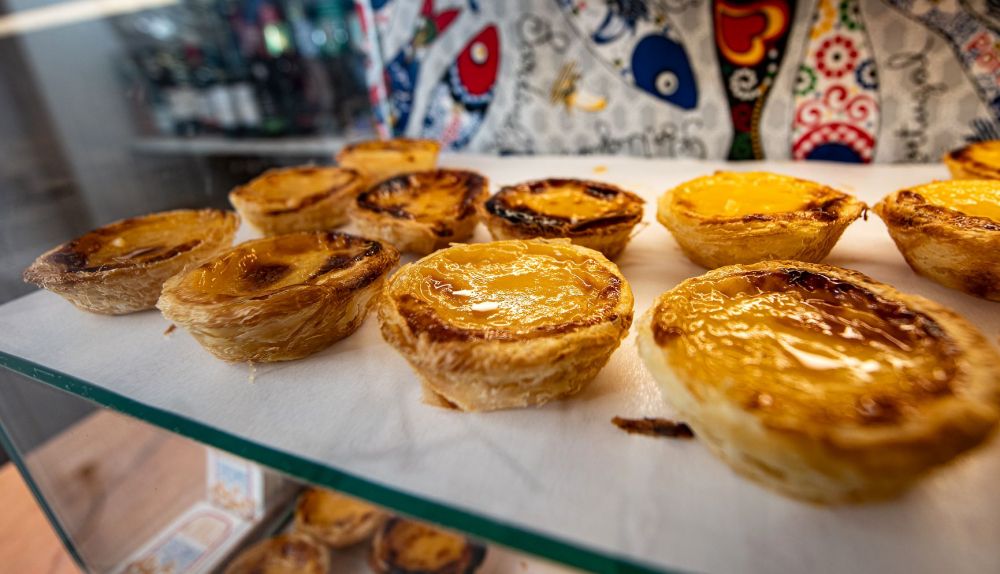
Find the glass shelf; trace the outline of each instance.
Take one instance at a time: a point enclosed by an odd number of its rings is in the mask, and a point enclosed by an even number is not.
[[[610,423],[611,417],[671,416],[639,360],[630,335],[592,385],[573,399],[533,409],[481,414],[457,413],[421,404],[419,383],[403,359],[383,343],[373,317],[354,335],[307,360],[253,367],[217,361],[181,330],[165,335],[168,324],[155,310],[116,318],[82,313],[55,295],[41,291],[0,306],[0,365],[52,386],[311,483],[327,486],[478,537],[578,568],[599,572],[714,571],[855,571],[876,565],[883,572],[935,571],[974,572],[999,570],[1000,492],[993,486],[1000,473],[1000,444],[995,443],[930,478],[897,502],[862,507],[820,508],[782,498],[734,475],[695,441],[674,441],[626,435]],[[496,158],[446,155],[441,163],[480,170],[496,185],[539,177],[592,175],[634,190],[647,199],[647,220],[653,221],[655,199],[666,187],[725,166],[721,163],[672,162],[606,158]],[[961,312],[988,333],[1000,332],[1000,306],[951,291],[919,278],[908,269],[877,218],[852,225],[828,262],[858,269],[903,290],[926,295]],[[618,262],[636,294],[636,315],[643,313],[656,295],[702,270],[687,262],[659,225],[643,227]],[[741,169],[764,168],[823,181],[852,191],[871,203],[892,189],[944,176],[941,166],[865,167],[783,163],[739,165]]]

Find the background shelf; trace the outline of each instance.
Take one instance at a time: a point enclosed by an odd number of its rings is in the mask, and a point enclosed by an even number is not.
[[[164,336],[168,323],[155,311],[114,318],[82,313],[55,295],[41,291],[0,307],[0,363],[29,376],[266,465],[471,534],[586,569],[627,571],[640,568],[757,572],[788,571],[975,572],[1000,571],[1000,491],[994,487],[1000,472],[1000,444],[993,444],[934,476],[897,502],[858,507],[822,508],[784,499],[738,477],[695,441],[672,441],[625,435],[610,423],[611,417],[670,416],[636,354],[631,334],[593,384],[578,397],[542,408],[469,415],[422,405],[419,384],[404,360],[382,341],[373,317],[353,336],[306,360],[257,367],[253,383],[247,366],[216,361],[182,330]],[[685,179],[734,165],[608,158],[496,158],[445,155],[443,164],[480,170],[497,185],[546,176],[592,177],[617,183],[647,198],[647,221],[654,221],[655,197]],[[913,275],[876,217],[853,224],[827,262],[860,270],[907,291],[922,294],[950,306],[977,323],[992,340],[1000,333],[1000,305],[969,297]],[[637,318],[660,292],[703,271],[687,261],[662,227],[654,223],[641,231],[617,262],[635,290]],[[739,169],[765,168],[817,180],[852,191],[869,203],[900,187],[946,176],[941,166],[857,167],[820,163],[738,164]]]

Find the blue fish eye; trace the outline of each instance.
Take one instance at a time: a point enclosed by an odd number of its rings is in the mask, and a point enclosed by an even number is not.
[[[696,80],[687,55],[682,45],[665,36],[665,32],[647,35],[636,43],[631,56],[631,70],[635,85],[639,88],[656,97],[684,109],[694,109],[697,105],[698,97]]]

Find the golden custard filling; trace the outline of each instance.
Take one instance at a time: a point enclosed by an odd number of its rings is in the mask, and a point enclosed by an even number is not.
[[[210,210],[183,210],[124,220],[91,232],[71,242],[49,256],[52,261],[70,271],[100,271],[161,261],[191,250],[200,245],[206,234],[206,227],[224,224],[228,216],[225,212]]]
[[[319,526],[340,524],[364,519],[377,511],[373,506],[346,496],[321,490],[312,489],[303,495],[303,500],[299,507],[303,520],[306,524]]]
[[[723,218],[740,217],[756,214],[771,214],[795,212],[808,208],[814,203],[819,192],[826,188],[817,183],[778,174],[763,172],[721,172],[713,175],[700,177],[685,183],[673,190],[672,203],[705,218]]]
[[[538,242],[500,242],[456,246],[439,252],[414,264],[405,279],[412,287],[399,297],[400,309],[414,331],[424,331],[439,338],[470,337],[493,339],[571,329],[576,326],[595,324],[610,317],[620,297],[622,286],[619,278],[595,259],[563,245]]]
[[[866,425],[894,422],[919,411],[922,405],[951,393],[959,350],[934,319],[847,282],[804,270],[786,269],[779,272],[752,271],[725,279],[700,281],[663,301],[654,313],[653,335],[680,379],[714,387],[731,400],[756,413],[765,423],[780,427],[783,421],[810,421],[821,424],[849,423]],[[688,385],[696,396],[700,388]]]
[[[354,170],[330,167],[308,167],[273,170],[262,175],[236,191],[236,195],[246,201],[251,202],[272,214],[295,211],[317,202],[347,187],[359,185],[361,176]]]
[[[995,168],[1000,168],[1000,141],[985,141],[971,144],[962,150],[962,156],[974,162]]]
[[[319,285],[344,278],[362,260],[378,253],[382,248],[380,243],[335,232],[291,234],[247,242],[219,257],[200,266],[187,274],[176,290],[189,302],[213,303],[243,297],[263,297],[291,286],[303,284]]]
[[[472,172],[444,169],[419,172],[398,176],[386,180],[359,196],[358,204],[361,208],[393,217],[413,220],[424,223],[437,223],[443,219],[464,217],[473,214],[475,200],[486,191],[485,178]]]
[[[521,207],[543,214],[567,219],[573,222],[601,217],[611,213],[620,211],[630,203],[628,197],[623,194],[610,192],[604,188],[573,180],[551,180],[541,185],[525,189],[517,188],[504,199],[514,209]]]
[[[442,531],[411,521],[401,520],[394,523],[389,533],[388,542],[391,563],[396,566],[404,567],[409,571],[431,571],[444,565],[462,560],[465,556],[468,544],[464,537]]]
[[[909,191],[920,195],[928,204],[953,210],[970,216],[987,218],[1000,223],[1000,182],[989,180],[950,180],[952,181],[937,182],[913,188]]]

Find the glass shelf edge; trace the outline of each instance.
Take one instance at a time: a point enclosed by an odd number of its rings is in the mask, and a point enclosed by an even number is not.
[[[0,350],[0,365],[11,371],[180,435],[259,463],[310,483],[318,484],[356,496],[416,518],[424,519],[498,544],[583,570],[604,574],[684,574],[683,570],[665,569],[639,564],[628,559],[612,557],[553,537],[508,524],[372,482],[336,468],[297,457],[289,453],[248,440],[177,414],[142,403],[77,378]],[[26,475],[26,479],[37,499],[40,495]],[[6,442],[7,437],[1,433],[0,440]],[[65,533],[57,532],[62,539]]]

